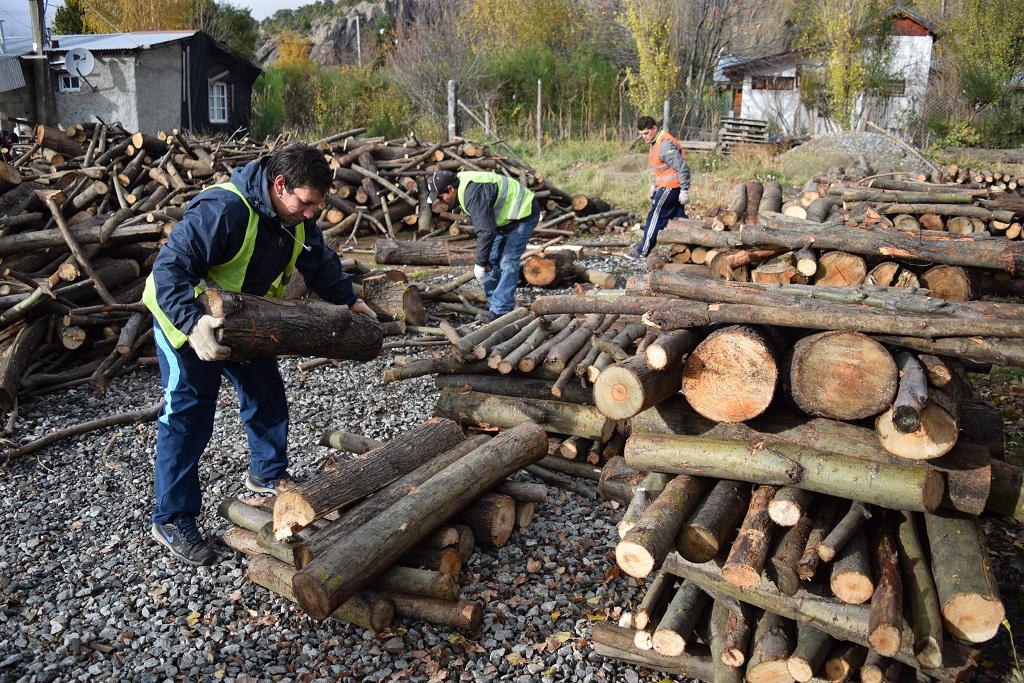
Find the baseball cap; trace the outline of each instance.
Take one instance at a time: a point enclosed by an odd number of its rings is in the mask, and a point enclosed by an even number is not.
[[[444,191],[450,186],[454,186],[458,180],[455,172],[443,170],[434,172],[429,178],[427,182],[429,201],[432,203],[436,201],[440,193]]]

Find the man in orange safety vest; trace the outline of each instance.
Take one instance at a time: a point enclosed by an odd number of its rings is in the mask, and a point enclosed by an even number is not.
[[[643,140],[650,145],[648,164],[653,173],[650,195],[652,205],[645,222],[643,238],[636,248],[637,256],[646,257],[656,244],[658,234],[671,218],[686,218],[685,205],[688,200],[688,193],[691,177],[680,142],[665,130],[659,131],[656,123],[651,117],[645,116],[638,120],[638,129]]]

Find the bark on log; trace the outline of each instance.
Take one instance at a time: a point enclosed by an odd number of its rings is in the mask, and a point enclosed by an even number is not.
[[[913,650],[922,667],[935,668],[941,666],[944,634],[941,611],[929,560],[922,545],[914,513],[899,510],[895,515],[897,527],[897,541],[903,581],[908,598],[913,636]]]
[[[872,517],[872,513],[864,504],[857,501],[851,501],[848,509],[832,529],[821,541],[817,546],[817,553],[823,562],[831,562],[836,556],[859,531],[864,524]]]
[[[861,683],[897,683],[900,679],[903,672],[903,664],[885,657],[874,651],[869,651],[859,673]]]
[[[914,259],[952,265],[970,266],[1010,272],[1020,272],[1024,267],[1024,251],[1008,242],[951,236],[947,233],[908,234],[884,230],[863,229],[854,231],[845,228],[822,227],[811,232],[789,228],[768,228],[764,226],[743,226],[741,230],[728,232],[715,232],[673,220],[659,234],[659,244],[677,243],[715,248],[727,248],[741,245],[767,247],[773,246],[795,249],[813,245],[818,250],[840,250],[865,256],[881,256]],[[925,213],[941,213],[928,209]],[[989,218],[991,212],[983,210]],[[911,213],[905,210],[894,213]]]
[[[763,184],[763,192],[759,206],[759,214],[766,212],[779,213],[782,208],[782,187],[780,181],[772,180]]]
[[[789,382],[794,402],[807,414],[841,420],[857,420],[876,415],[891,405],[898,386],[897,368],[890,353],[880,344],[869,337],[855,332],[827,331],[805,337],[794,346],[789,366]]]
[[[780,615],[765,611],[756,626],[752,642],[752,647],[746,670],[746,682],[751,683],[780,683],[789,680],[787,662],[793,649],[792,629],[793,624]]]
[[[867,539],[864,533],[860,531],[845,545],[831,565],[830,587],[834,596],[846,604],[861,605],[869,600],[874,590]]]
[[[675,576],[663,571],[658,571],[653,578],[633,616],[633,622],[636,629],[653,629],[659,619],[675,583]]]
[[[734,543],[722,569],[723,578],[735,585],[742,587],[757,586],[761,580],[761,572],[767,558],[771,540],[771,521],[768,515],[768,504],[777,489],[773,485],[760,485],[753,490],[747,512]]]
[[[709,482],[700,478],[683,475],[670,480],[654,501],[643,511],[638,521],[615,546],[615,556],[619,567],[629,575],[639,578],[645,577],[659,567],[663,559],[673,548],[679,528],[696,506],[701,496],[707,489]]]
[[[435,385],[440,389],[472,390],[480,393],[525,399],[550,396],[552,381],[522,377],[514,377],[487,375],[467,375],[453,374],[435,377]],[[559,398],[560,401],[582,405],[593,406],[593,394],[578,385],[570,384]]]
[[[813,519],[809,511],[804,511],[795,525],[789,526],[779,540],[769,564],[769,574],[781,593],[790,596],[795,595],[800,586],[801,579],[799,571],[799,567],[811,530]]]
[[[671,479],[671,475],[651,472],[647,474],[636,487],[620,521],[617,525],[617,531],[620,539],[624,538],[640,521],[644,513],[651,504],[660,494]],[[601,476],[604,477],[604,469]]]
[[[875,428],[882,446],[891,453],[901,458],[929,460],[940,457],[951,451],[955,446],[959,437],[958,408],[960,397],[957,389],[949,390],[936,389],[929,392],[929,400],[920,414],[920,424],[914,432],[905,433],[896,427],[894,420],[894,406],[880,415],[875,419]]]
[[[606,440],[614,428],[614,422],[599,412],[595,407],[555,401],[535,399],[520,399],[481,393],[473,391],[461,391],[451,388],[446,388],[441,391],[435,410],[440,414],[466,425],[512,428],[526,420],[535,420],[552,433],[582,436],[587,438]]]
[[[896,654],[900,649],[903,626],[903,587],[899,567],[899,560],[894,539],[892,535],[891,519],[883,509],[869,525],[869,536],[871,547],[872,564],[876,580],[876,586],[871,598],[869,617],[869,641],[876,652],[888,657]]]
[[[898,352],[895,356],[895,360],[900,372],[899,390],[892,406],[891,417],[893,426],[897,431],[905,434],[917,431],[921,425],[921,415],[929,400],[928,381],[921,363],[912,355],[906,352]]]
[[[380,446],[384,443],[370,437],[341,430],[325,432],[322,436],[319,445],[357,454],[362,454]]]
[[[483,605],[476,601],[449,601],[388,591],[385,596],[394,604],[395,615],[405,618],[444,626],[463,631],[477,631],[482,621]]]
[[[447,266],[470,265],[474,262],[473,251],[466,249],[457,249],[447,240],[436,239],[411,241],[405,240],[378,239],[375,243],[375,262],[384,265],[406,265]]]
[[[708,595],[695,584],[683,582],[669,603],[653,635],[653,648],[656,653],[667,656],[679,656],[683,654],[694,630],[709,600]]]
[[[801,518],[809,509],[813,494],[798,488],[788,486],[780,488],[769,504],[769,515],[774,523],[780,526],[789,527],[796,525]]]
[[[717,557],[736,527],[749,504],[750,486],[745,483],[727,480],[719,480],[714,486],[697,508],[693,514],[682,526],[676,544],[678,552],[687,559],[694,562],[707,562]]]
[[[680,361],[667,368],[656,370],[649,367],[645,356],[634,356],[625,361],[605,368],[598,377],[593,387],[594,405],[608,418],[616,420],[628,419],[665,399],[679,391],[684,366]]]
[[[419,289],[415,286],[402,282],[396,282],[383,275],[364,278],[361,282],[363,299],[382,321],[400,320],[415,326],[423,325],[426,319],[426,315]]]
[[[765,188],[760,181],[755,180],[751,180],[746,182],[746,193],[745,210],[743,219],[744,223],[749,224],[757,223],[760,209],[761,201],[764,195]]]
[[[277,495],[274,506],[274,532],[278,539],[283,539],[327,514],[376,491],[427,462],[433,457],[454,447],[464,440],[461,429],[452,421],[439,418],[433,418],[358,458],[343,463],[337,468],[322,474],[313,480]]]
[[[293,585],[300,606],[316,619],[322,619],[354,593],[374,573],[392,562],[433,528],[509,474],[542,457],[547,450],[547,437],[537,425],[526,423],[501,434],[425,482],[413,495],[409,495],[363,526],[360,531],[336,544],[295,576]]]
[[[336,609],[330,616],[340,621],[351,623],[378,632],[382,632],[391,626],[395,613],[395,607],[391,600],[377,593],[367,591],[356,594]],[[249,580],[291,601],[295,601],[292,589],[292,579],[297,570],[267,555],[258,555],[249,559],[247,573]]]
[[[396,561],[403,565],[438,572],[444,575],[458,577],[462,569],[462,563],[461,556],[457,548],[433,548],[422,545],[418,545],[404,552]]]
[[[546,254],[536,255],[529,258],[523,263],[522,273],[526,282],[533,286],[544,287],[553,286],[573,277],[575,273],[574,267],[576,259],[576,254],[568,250],[559,250]]]
[[[627,466],[623,457],[617,456],[609,459],[603,468],[599,480],[598,491],[604,498],[615,501],[623,505],[628,505],[632,498],[634,490],[648,474]]]
[[[795,648],[787,661],[787,668],[793,679],[801,683],[811,681],[815,675],[822,667],[833,645],[833,639],[827,634],[808,624],[797,621],[797,635]]]
[[[348,308],[311,300],[291,301],[266,299],[255,296],[215,289],[208,289],[199,297],[206,313],[225,320],[219,334],[220,342],[232,349],[231,360],[243,360],[255,357],[291,354],[364,361],[373,359],[380,353],[383,337],[380,325],[375,321],[364,316],[353,316]]]
[[[991,492],[986,502],[985,511],[1024,521],[1024,469],[1007,463],[993,460],[991,464],[992,472]]]
[[[515,528],[516,516],[516,504],[514,499],[506,495],[495,493],[488,493],[464,509],[455,519],[459,523],[468,526],[472,529],[475,540],[485,546],[499,548],[504,546],[510,538]]]
[[[30,323],[25,324],[16,332],[0,343],[0,412],[10,412],[16,404],[23,371],[46,334],[48,323],[47,318],[40,318]]]
[[[1005,615],[1005,611],[987,555],[982,534],[976,518],[945,513],[940,515],[930,514],[924,516],[931,556],[931,565],[944,621],[948,630],[954,637],[974,643],[984,642],[994,637]]]
[[[627,442],[625,454],[627,463],[638,469],[723,478],[775,485],[794,485],[823,494],[839,496],[892,508],[922,511],[937,509],[941,503],[945,487],[942,475],[938,471],[894,464],[884,464],[782,443],[772,445],[729,439],[643,433],[633,433]]]
[[[719,422],[742,422],[760,415],[772,401],[778,379],[777,354],[774,345],[765,333],[755,327],[745,326],[731,326],[714,331],[692,351],[683,368],[682,391],[691,406],[704,417]]]
[[[729,203],[725,212],[721,214],[722,223],[728,227],[733,227],[740,223],[746,212],[747,196],[746,192],[747,188],[745,183],[737,183],[733,187],[730,193]]]
[[[851,643],[840,643],[833,651],[826,661],[824,667],[825,679],[834,683],[845,683],[859,670],[866,658],[867,650],[864,646]]]
[[[731,666],[725,661],[728,656],[731,662],[732,650],[726,652],[726,640],[728,624],[732,611],[723,600],[714,600],[712,605],[710,626],[711,636],[711,662],[714,669],[714,675],[711,683],[741,683],[743,678],[743,670],[738,666]],[[745,648],[741,656],[745,659]]]
[[[678,331],[661,334],[645,349],[645,357],[650,368],[657,370],[663,370],[673,364],[682,361],[683,356],[691,352],[700,341],[699,335],[694,330],[678,330]]]
[[[592,639],[594,650],[598,655],[620,661],[676,675],[690,677],[700,680],[711,681],[713,676],[713,666],[709,656],[705,653],[686,654],[676,657],[669,657],[637,648],[633,641],[633,630],[621,627],[609,622],[594,622]]]
[[[55,128],[40,124],[35,127],[35,141],[42,147],[56,151],[68,157],[76,157],[85,155],[86,149],[65,132]]]

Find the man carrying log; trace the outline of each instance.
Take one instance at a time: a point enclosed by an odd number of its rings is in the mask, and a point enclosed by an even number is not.
[[[491,172],[465,172],[437,171],[427,180],[431,203],[439,198],[451,208],[456,200],[461,209],[470,216],[476,235],[475,275],[481,282],[488,301],[488,311],[477,316],[483,322],[488,322],[512,310],[515,305],[515,290],[519,279],[520,261],[539,218],[540,210],[532,191],[512,178]]]
[[[653,174],[650,195],[652,205],[645,222],[643,238],[636,248],[636,254],[641,257],[646,257],[655,246],[658,234],[671,218],[686,218],[685,205],[688,201],[688,191],[691,179],[690,171],[684,157],[680,142],[663,129],[659,134],[657,125],[653,118],[645,115],[638,120],[638,129],[643,140],[650,145],[648,164]]]
[[[312,291],[331,304],[348,305],[352,311],[376,317],[366,304],[358,299],[336,253],[327,246],[313,219],[331,185],[332,173],[322,154],[312,147],[293,143],[232,172],[231,181],[207,188],[193,200],[159,252],[142,299],[155,317],[154,330],[165,404],[159,416],[154,478],[155,504],[151,534],[177,558],[192,565],[212,565],[223,557],[217,546],[204,540],[196,524],[202,498],[198,470],[199,459],[211,436],[221,375],[226,376],[236,389],[252,455],[245,485],[254,492],[271,492],[291,478],[287,471],[287,406],[283,382],[274,356],[242,362],[227,361],[231,349],[219,343],[217,332],[224,320],[205,313],[196,296],[207,286],[273,298],[282,297],[290,275],[297,268]]]

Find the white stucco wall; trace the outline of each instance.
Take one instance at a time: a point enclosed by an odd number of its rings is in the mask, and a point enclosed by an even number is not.
[[[55,95],[56,109],[58,122],[66,126],[82,122],[94,122],[96,115],[108,123],[119,122],[129,131],[138,130],[138,119],[136,113],[136,52],[94,52],[95,66],[94,71],[81,82],[81,91],[76,93],[57,91]]]
[[[871,98],[858,102],[857,115],[866,112],[867,118],[884,127],[897,129],[916,112],[926,93],[932,53],[933,41],[932,36],[892,36],[892,78],[902,78],[905,82],[904,95],[879,99]],[[753,70],[744,75],[740,117],[774,121],[788,134],[821,133],[835,128],[831,122],[807,110],[800,102],[799,90],[753,90],[752,78],[767,76],[790,77],[796,75],[796,62],[791,62]]]
[[[181,127],[182,97],[182,47],[178,42],[151,47],[147,50],[140,50],[137,69],[136,101],[140,131],[154,136],[158,131],[170,132],[172,128]]]

